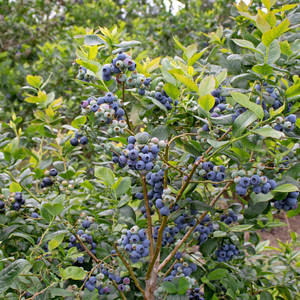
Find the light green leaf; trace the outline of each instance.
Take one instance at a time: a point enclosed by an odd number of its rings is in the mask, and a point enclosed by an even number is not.
[[[72,267],[66,267],[68,268],[64,269],[64,272],[61,272],[61,274],[65,280],[70,278],[76,280],[81,280],[85,278],[86,277],[86,273],[82,268],[78,267],[70,266]]]
[[[285,20],[278,25],[278,26],[270,30],[269,30],[263,34],[262,39],[263,44],[267,47],[269,47],[272,42],[283,34],[288,28],[290,24],[290,20],[286,19]]]
[[[73,126],[73,127],[78,129],[82,127],[85,124],[86,120],[86,116],[84,115],[80,116],[78,116],[72,121],[71,126]]]
[[[264,114],[263,110],[261,106],[254,103],[250,101],[249,100],[247,96],[241,93],[231,91],[230,93],[236,102],[237,102],[243,106],[246,107],[252,111],[261,119],[263,119],[264,115]]]
[[[259,49],[255,48],[254,44],[251,42],[247,40],[239,39],[232,39],[232,41],[234,41],[238,46],[252,50],[261,54],[263,54]]]
[[[178,74],[174,73],[176,74],[174,74],[179,81],[184,84],[190,89],[193,91],[198,92],[198,87],[196,83],[190,79],[182,75]]]
[[[96,166],[95,169],[95,176],[102,181],[108,186],[112,186],[113,185],[115,181],[114,179],[115,177],[113,171],[111,169],[104,167]]]
[[[49,246],[48,247],[50,251],[54,249],[60,245],[63,241],[65,234],[66,233],[62,233],[56,236],[49,242]]]
[[[179,97],[180,93],[180,92],[177,88],[176,86],[171,83],[167,83],[163,88],[164,90],[171,99],[175,100]]]
[[[291,184],[284,184],[279,186],[278,186],[272,191],[273,193],[280,192],[286,193],[291,192],[297,191],[299,190],[295,185]]]
[[[216,79],[220,85],[226,78],[227,76],[227,70],[225,70],[223,71],[216,76]]]
[[[163,283],[162,281],[161,287],[169,293],[173,294],[177,293],[177,289],[174,283],[168,281],[164,281]]]
[[[231,228],[231,231],[236,232],[244,231],[249,229],[253,227],[255,225],[237,225],[239,226],[235,226]]]
[[[258,16],[256,20],[256,22],[257,26],[262,33],[264,33],[271,29],[270,25],[269,24],[269,23],[259,16]]]
[[[202,97],[198,100],[199,105],[207,112],[209,112],[212,107],[214,106],[215,102],[215,98],[211,95],[206,95]]]
[[[98,67],[96,65],[89,63],[86,62],[78,59],[75,61],[80,65],[92,71],[92,72],[96,74],[98,70]]]
[[[178,294],[181,295],[185,294],[188,289],[190,285],[190,283],[185,277],[181,277],[179,278],[178,289]]]
[[[291,99],[292,100],[298,100],[296,99],[300,98],[300,84],[296,84],[298,85],[294,85],[288,88],[285,93],[285,97],[289,100]]]
[[[254,130],[253,132],[265,137],[269,137],[277,139],[280,139],[281,137],[285,137],[285,134],[283,132],[277,131],[271,128],[264,127]]]
[[[263,76],[267,76],[273,74],[273,69],[270,65],[266,64],[260,64],[256,65],[251,69],[255,72]]]
[[[9,187],[10,192],[13,193],[17,192],[21,192],[22,190],[21,186],[17,183],[16,182],[12,182]]]
[[[117,188],[116,193],[117,197],[119,197],[126,193],[128,189],[129,189],[131,185],[131,181],[130,177],[123,177],[121,181]]]
[[[211,93],[215,88],[215,79],[213,75],[210,75],[202,80],[199,86],[199,96],[202,97]]]
[[[36,88],[39,88],[41,85],[43,81],[43,78],[41,76],[37,76],[27,75],[26,78],[27,82],[31,85]]]
[[[221,269],[219,268],[215,270],[208,274],[207,278],[210,280],[218,280],[226,276],[226,275],[228,271],[227,269]]]
[[[89,52],[88,57],[89,60],[93,60],[97,55],[98,51],[98,47],[99,46],[95,45],[94,46],[90,48]]]
[[[84,38],[84,44],[87,45],[93,46],[96,45],[104,44],[104,41],[97,35],[86,35]]]

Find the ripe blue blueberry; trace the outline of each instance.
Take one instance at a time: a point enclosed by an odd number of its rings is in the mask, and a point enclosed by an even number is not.
[[[83,146],[84,145],[88,144],[88,138],[84,136],[82,138],[81,136],[80,142]]]

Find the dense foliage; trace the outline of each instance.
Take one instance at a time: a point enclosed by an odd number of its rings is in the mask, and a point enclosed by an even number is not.
[[[125,1],[127,16],[119,16],[118,9],[110,12],[122,20],[119,25],[84,30],[75,26],[61,37],[67,53],[64,61],[56,56],[62,52],[42,34],[26,41],[36,43],[45,38],[44,50],[52,48],[54,61],[45,61],[46,55],[34,59],[35,72],[26,76],[27,84],[21,89],[5,83],[2,90],[24,94],[21,103],[2,100],[13,111],[11,119],[0,123],[0,295],[1,299],[193,299],[299,299],[299,236],[291,231],[291,243],[279,243],[279,248],[269,247],[268,241],[261,241],[257,231],[285,225],[273,216],[282,210],[289,218],[298,214],[300,156],[300,125],[298,115],[300,92],[299,66],[300,44],[298,29],[300,16],[299,3],[279,5],[272,0],[264,0],[265,9],[256,11],[242,2],[234,6],[230,27],[220,26],[206,33],[210,44],[205,48],[193,34],[181,40],[180,35],[164,41],[162,32],[174,27],[161,27],[160,40],[149,44],[144,25],[125,27],[126,17],[134,19],[138,13],[132,6],[135,1]],[[94,8],[103,5],[109,10],[114,4],[101,1],[86,5],[60,2],[59,14],[67,8],[66,18],[60,18],[63,28],[84,21],[80,8],[97,17]],[[186,8],[175,17],[186,26],[198,26],[196,22],[188,25],[183,21],[188,10],[205,15],[197,7],[197,1],[187,1]],[[4,67],[21,65],[13,60],[12,52],[6,51],[2,56]],[[51,14],[52,9],[41,1],[34,4]],[[145,47],[136,37],[139,30],[143,31]],[[155,18],[145,18],[142,23],[157,25]],[[32,6],[10,6],[5,8],[31,10]],[[57,61],[51,78],[46,72]],[[8,74],[6,79],[19,78],[20,74]],[[170,15],[163,11],[159,17],[168,19]],[[64,80],[53,81],[59,72]],[[68,43],[74,36],[79,45]],[[70,97],[61,97],[68,89]],[[5,31],[9,40],[12,32]],[[114,20],[103,14],[104,19]],[[264,250],[275,250],[271,254]]]

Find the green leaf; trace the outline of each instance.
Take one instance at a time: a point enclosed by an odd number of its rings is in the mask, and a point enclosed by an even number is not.
[[[190,282],[184,277],[180,277],[178,285],[178,294],[181,295],[185,294],[188,289],[190,285]]]
[[[98,70],[98,67],[96,65],[82,61],[78,59],[75,61],[80,65],[90,70],[94,73],[96,74]]]
[[[269,203],[268,201],[264,202],[259,202],[245,210],[244,215],[245,218],[248,219],[252,219],[258,216],[259,215],[268,207]]]
[[[56,216],[60,214],[63,210],[63,205],[61,204],[51,204],[47,203],[43,205],[44,208],[48,210],[51,215]]]
[[[36,88],[39,88],[41,85],[43,81],[42,77],[41,76],[37,76],[27,75],[26,78],[27,82],[31,85]]]
[[[208,274],[207,278],[210,280],[217,280],[221,279],[226,276],[226,275],[228,271],[227,269],[217,269]]]
[[[34,239],[28,235],[24,233],[20,232],[15,232],[13,233],[12,233],[10,237],[20,237],[20,238],[28,240],[32,245],[35,245],[36,244]]]
[[[80,280],[85,279],[86,275],[86,273],[83,269],[79,267],[75,267],[71,266],[72,267],[66,267],[68,268],[64,269],[64,272],[61,272],[62,276],[65,280],[70,278],[76,280]],[[65,274],[62,274],[63,273]]]
[[[160,102],[154,98],[149,96],[146,96],[146,98],[151,100],[153,104],[154,104],[159,107],[167,113],[168,113],[168,111],[166,107]],[[131,118],[133,114],[131,110]]]
[[[199,105],[207,112],[209,112],[212,107],[214,106],[215,102],[215,98],[211,95],[206,95],[202,97],[198,100]]]
[[[84,116],[78,116],[72,121],[71,126],[73,126],[73,127],[78,129],[84,125],[86,121],[87,117],[86,119],[86,116],[82,115]]]
[[[227,77],[227,70],[224,70],[215,77],[219,84],[221,84]]]
[[[60,245],[63,241],[65,234],[66,233],[62,233],[58,235],[56,237],[49,242],[49,247],[48,247],[50,251],[54,249]]]
[[[131,47],[136,45],[140,45],[141,43],[141,42],[133,40],[131,41],[122,41],[122,42],[118,44],[114,44],[115,47],[123,48],[127,47]]]
[[[247,230],[253,227],[255,225],[238,225],[233,227],[232,226],[231,231],[235,232],[239,232]]]
[[[267,76],[273,74],[273,69],[270,65],[266,64],[260,64],[256,65],[251,69],[255,72],[263,76]]]
[[[214,124],[225,125],[229,125],[233,124],[233,120],[231,114],[230,115],[226,115],[218,117],[210,117],[211,122]]]
[[[277,139],[280,139],[281,137],[285,137],[285,134],[283,132],[277,131],[271,128],[264,127],[254,130],[253,132],[265,137],[269,137]]]
[[[290,24],[290,20],[286,19],[284,21],[280,23],[277,27],[274,28],[269,30],[263,34],[262,39],[263,44],[267,47],[269,47],[272,42],[283,34],[288,28]]]
[[[176,100],[180,95],[180,91],[171,83],[167,83],[163,88],[163,89],[171,99]]]
[[[288,184],[285,184],[278,186],[272,191],[273,193],[280,192],[286,193],[291,192],[297,191],[299,190],[295,185],[287,183]]]
[[[300,84],[296,84],[298,85],[294,85],[288,88],[285,93],[285,96],[289,101],[290,99],[295,100],[300,98]]]
[[[20,259],[16,260],[11,264],[0,272],[0,294],[4,293],[11,285],[15,281],[19,274],[21,274],[24,269],[30,264],[27,260],[23,259]]]
[[[128,205],[126,205],[124,206],[120,208],[119,207],[119,212],[125,216],[131,218],[135,223],[136,221],[136,216],[134,210]]]
[[[164,281],[163,283],[162,281],[161,287],[169,293],[173,294],[177,293],[177,289],[174,283],[168,281]]]
[[[259,53],[263,55],[259,49],[256,49],[253,43],[249,41],[241,39],[232,39],[232,41],[234,41],[238,46],[252,50]]]
[[[263,119],[264,115],[264,113],[262,107],[262,106],[256,104],[250,101],[249,100],[247,96],[241,93],[231,91],[230,93],[236,102],[237,102],[243,106],[246,107],[252,111],[261,119]]]
[[[117,197],[119,197],[127,192],[127,191],[130,187],[131,185],[131,181],[130,177],[123,177],[121,181],[117,188],[116,193]]]
[[[288,176],[289,176],[295,179],[296,180],[298,179],[298,175],[300,171],[300,162],[298,162],[295,164],[284,173],[282,179],[284,179]]]
[[[206,242],[201,244],[200,248],[200,252],[202,253],[204,257],[207,257],[211,255],[217,247],[218,246],[218,242],[217,239],[208,239]]]
[[[202,80],[199,86],[199,96],[202,97],[206,95],[208,95],[214,98],[213,96],[209,95],[215,88],[215,79],[213,75],[210,75]],[[200,104],[200,99],[199,102]]]
[[[211,139],[207,139],[207,142],[212,146],[217,149],[229,143],[229,141],[218,141]]]
[[[94,46],[90,48],[89,52],[88,57],[89,60],[93,60],[97,55],[98,51],[98,47],[99,46],[95,45]]]
[[[274,299],[272,295],[268,292],[266,291],[264,291],[260,293],[260,300],[272,300]]]
[[[43,205],[40,210],[40,213],[42,217],[46,222],[50,223],[54,218],[54,217]]]
[[[250,195],[251,200],[252,198],[253,204],[255,204],[259,202],[263,202],[268,201],[274,198],[274,195],[271,193],[270,192],[266,194],[261,194],[263,193],[255,194],[253,191]]]
[[[74,293],[70,292],[70,291],[65,289],[57,288],[50,287],[49,290],[51,294],[51,298],[54,298],[56,296],[66,297],[70,297],[74,296]]]
[[[170,135],[171,132],[171,128],[169,126],[159,125],[153,130],[151,134],[151,138],[156,137],[160,140],[167,140]]]
[[[95,169],[95,176],[102,181],[108,186],[112,186],[113,185],[115,181],[114,179],[115,177],[113,171],[111,169],[104,167],[96,166]]]
[[[287,42],[289,41],[285,41],[278,43],[280,44],[280,48],[282,53],[283,54],[287,56],[289,56],[293,54],[293,50],[292,52],[291,47],[289,43]]]
[[[262,64],[266,63],[270,65],[274,64],[280,57],[281,53],[279,42],[278,40],[274,40],[271,44],[268,51],[268,48],[262,43],[261,43],[256,47],[262,52],[258,53],[255,53],[255,56],[257,60],[260,64]],[[267,56],[267,61],[265,61],[265,59]]]
[[[84,40],[84,44],[87,45],[93,46],[96,45],[104,44],[104,41],[97,35],[85,35]]]
[[[215,214],[215,211],[213,207],[203,202],[197,200],[190,202],[190,206],[193,210],[204,211],[208,211],[212,213],[213,214]]]
[[[16,182],[12,182],[9,187],[10,192],[13,193],[17,192],[21,192],[22,190],[21,186],[17,183]]]
[[[174,73],[176,74],[174,74],[177,79],[182,83],[186,85],[187,87],[193,91],[198,92],[198,87],[196,83],[192,80],[182,75],[178,74]]]
[[[258,18],[257,16],[256,22],[257,26],[262,33],[264,33],[271,29],[271,28],[268,22],[262,18],[258,15]]]

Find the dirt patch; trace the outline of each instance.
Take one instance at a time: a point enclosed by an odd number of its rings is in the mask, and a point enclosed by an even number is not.
[[[276,227],[269,230],[260,231],[258,232],[261,237],[261,241],[270,240],[270,246],[274,247],[278,247],[278,243],[277,240],[278,238],[281,242],[286,243],[286,241],[290,241],[291,239],[289,232],[289,230],[293,231],[299,234],[300,232],[300,215],[295,216],[291,218],[288,218],[288,222],[284,212],[279,213],[281,214],[275,215],[274,214],[274,219],[278,219],[282,222],[287,223],[285,224],[289,223],[289,226],[286,226]]]

